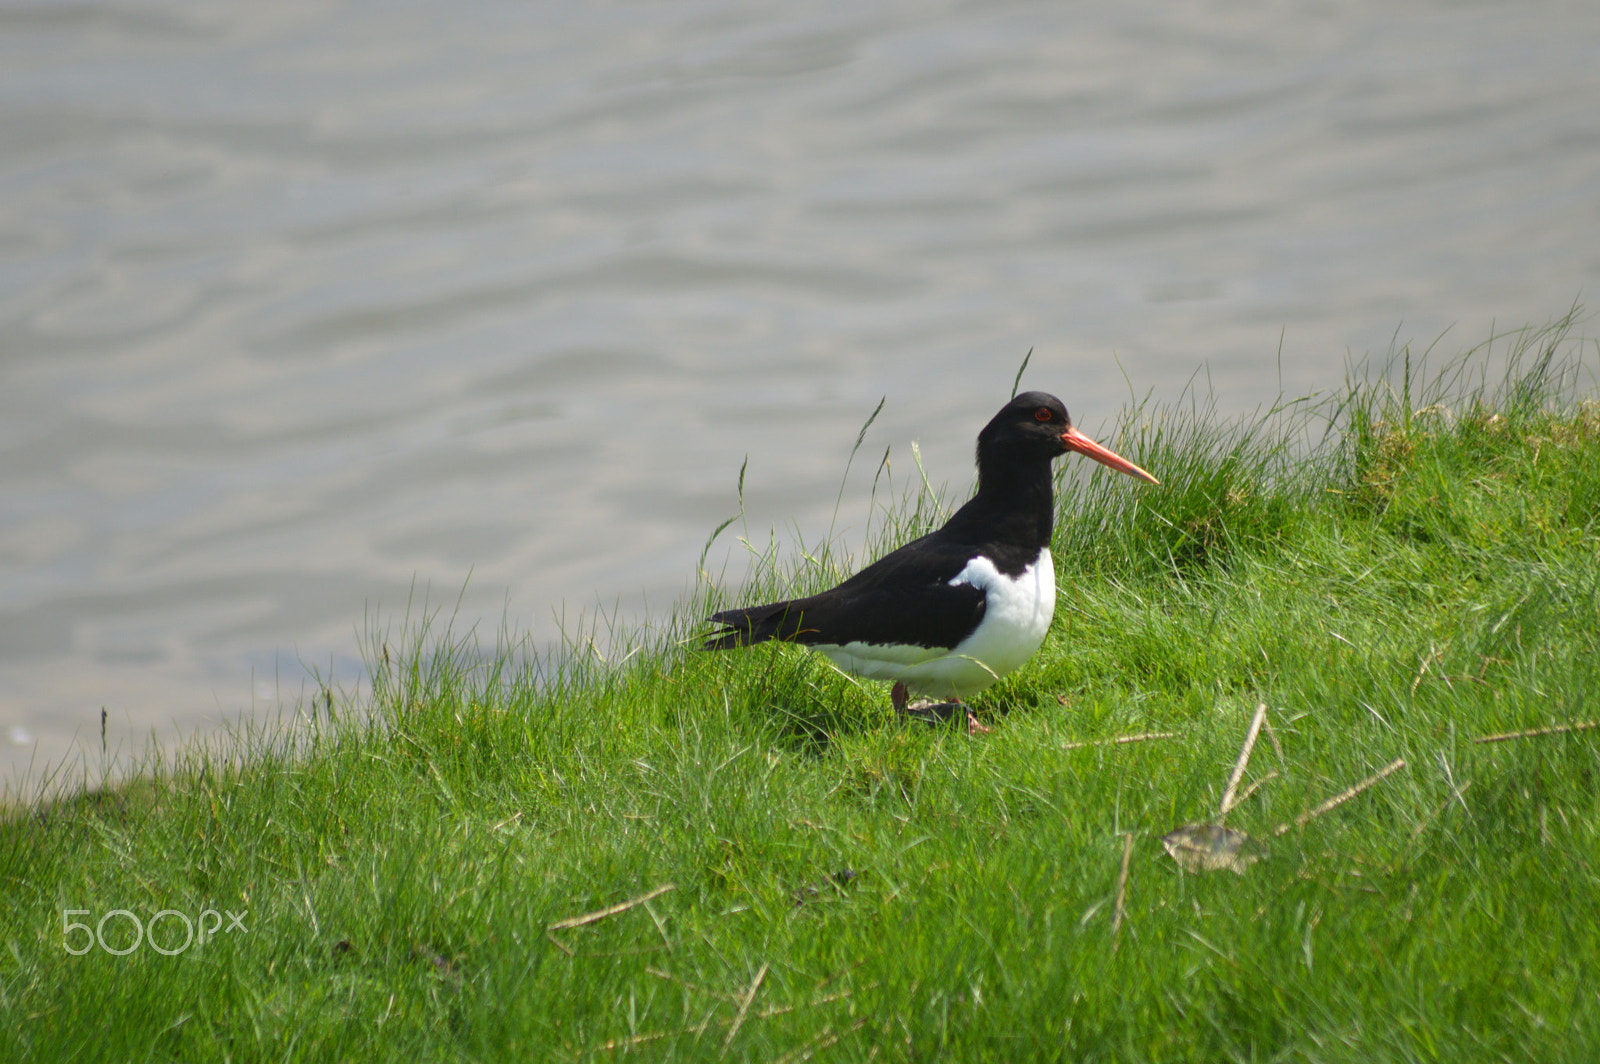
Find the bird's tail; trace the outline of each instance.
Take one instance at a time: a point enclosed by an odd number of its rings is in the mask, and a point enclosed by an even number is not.
[[[802,612],[793,600],[764,605],[720,611],[709,618],[710,622],[728,626],[710,634],[702,649],[711,650],[730,649],[775,639],[793,639],[802,633]]]

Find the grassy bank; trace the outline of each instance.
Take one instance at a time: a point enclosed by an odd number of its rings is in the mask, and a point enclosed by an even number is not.
[[[788,646],[712,655],[679,646],[725,591],[713,583],[630,655],[567,654],[558,666],[425,629],[374,634],[371,704],[320,707],[312,729],[251,737],[162,766],[141,783],[16,816],[0,825],[0,1058],[8,1060],[1031,1060],[1600,1060],[1600,729],[1547,730],[1600,718],[1600,408],[1572,387],[1584,351],[1561,326],[1520,336],[1504,383],[1475,384],[1482,352],[1426,381],[1354,380],[1338,396],[1237,423],[1191,407],[1135,411],[1112,443],[1164,481],[1152,490],[1106,473],[1064,482],[1055,550],[1062,596],[1051,637],[1031,665],[978,702],[992,735],[894,720],[881,685],[859,685]],[[1179,826],[1213,823],[1258,704],[1268,708],[1225,824],[1250,836],[1244,871],[1184,872],[1160,841]],[[758,561],[751,596],[826,583],[845,562],[824,552]],[[892,539],[938,517],[936,499],[879,488],[899,501],[879,532]],[[183,949],[184,922],[217,911],[214,934]],[[1304,816],[1387,767],[1389,774],[1325,812]]]

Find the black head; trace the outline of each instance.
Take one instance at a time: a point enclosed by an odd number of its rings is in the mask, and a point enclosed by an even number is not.
[[[1016,396],[979,432],[977,454],[980,468],[990,461],[1008,463],[1042,459],[1047,461],[1071,451],[1079,453],[1118,471],[1154,483],[1159,481],[1138,466],[1089,439],[1073,427],[1063,403],[1052,394],[1032,390]]]
[[[1003,454],[1009,461],[1031,456],[1054,458],[1066,453],[1061,434],[1071,427],[1070,418],[1061,400],[1045,392],[1030,391],[1018,395],[999,411],[979,433],[977,444],[978,459],[981,465],[986,454],[998,457]]]

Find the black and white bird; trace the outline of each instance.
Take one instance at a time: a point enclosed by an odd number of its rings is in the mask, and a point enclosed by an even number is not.
[[[775,639],[802,644],[822,654],[848,674],[894,683],[891,699],[897,712],[907,713],[913,693],[950,700],[931,709],[965,710],[970,732],[987,731],[960,701],[984,690],[1025,663],[1041,645],[1052,620],[1056,599],[1054,566],[1049,550],[1054,518],[1052,461],[1071,451],[1121,472],[1156,485],[1156,477],[1073,429],[1063,402],[1046,392],[1028,392],[1014,397],[979,433],[977,442],[978,492],[939,529],[903,545],[831,589],[809,597],[721,611],[709,619],[726,627],[709,635],[705,649],[728,649]]]

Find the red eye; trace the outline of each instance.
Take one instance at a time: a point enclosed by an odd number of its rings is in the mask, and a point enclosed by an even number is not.
[[[1041,422],[1049,422],[1053,417],[1053,412],[1047,408],[1040,408],[1035,411],[1034,417]]]

